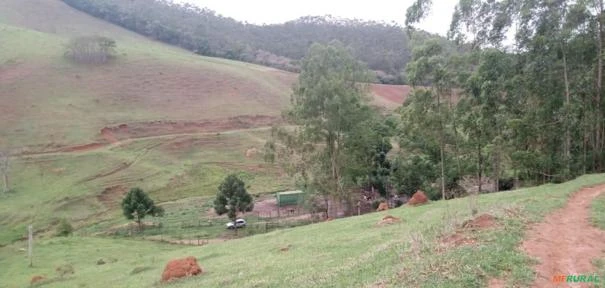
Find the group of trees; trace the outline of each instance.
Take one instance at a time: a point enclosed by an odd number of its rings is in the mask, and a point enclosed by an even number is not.
[[[388,121],[368,105],[367,83],[372,77],[364,65],[357,61],[340,42],[333,42],[328,45],[314,44],[302,61],[298,84],[294,88],[292,98],[292,108],[284,113],[290,124],[294,124],[296,128],[286,127],[274,128],[273,137],[265,146],[266,159],[283,163],[287,171],[296,176],[299,183],[304,190],[323,199],[328,215],[333,215],[332,204],[334,200],[343,201],[351,211],[353,199],[352,189],[362,186],[375,188],[386,195],[387,182],[391,169],[387,154],[391,149],[390,139],[395,125],[392,121]]]
[[[383,192],[391,187],[399,193],[411,194],[418,189],[426,190],[432,199],[445,199],[470,192],[497,191],[521,184],[527,185],[564,181],[584,173],[603,172],[605,163],[605,108],[603,104],[603,63],[605,10],[602,1],[480,0],[461,0],[456,8],[449,36],[461,49],[450,49],[438,39],[425,39],[416,47],[406,68],[407,79],[414,88],[406,103],[396,111],[397,120],[379,115],[369,107],[364,98],[368,74],[341,44],[313,45],[302,62],[300,78],[292,97],[292,108],[285,115],[296,128],[279,128],[266,148],[270,160],[284,159],[306,190],[328,198],[350,201],[352,193],[369,186]],[[419,0],[407,11],[410,36],[416,36],[412,25],[427,14],[432,1]],[[387,139],[398,139],[400,150],[394,157],[384,157],[392,147]],[[466,191],[461,186],[461,179],[474,178],[479,187]],[[504,47],[508,28],[516,28],[513,46]],[[491,187],[483,186],[487,177]]]
[[[407,68],[408,79],[416,88],[407,103],[400,110],[402,117],[402,148],[412,152],[410,157],[421,157],[438,166],[443,196],[461,176],[474,175],[480,179],[488,175],[495,183],[495,190],[511,183],[498,183],[504,176],[535,184],[563,181],[585,173],[602,172],[605,164],[604,146],[603,69],[603,51],[604,19],[603,1],[485,0],[461,0],[455,11],[449,37],[470,52],[462,54],[448,52],[439,43],[428,41],[415,51]],[[417,0],[408,11],[408,25],[412,25],[423,18],[431,7],[431,0]],[[421,86],[428,81],[432,84],[429,89]],[[515,37],[507,40],[507,34]]]
[[[234,222],[239,213],[252,211],[254,206],[254,201],[251,195],[247,191],[244,183],[236,174],[229,174],[220,185],[214,203],[214,209],[218,215],[227,214],[228,218]],[[124,216],[130,220],[134,220],[141,231],[143,227],[142,221],[146,216],[161,217],[164,213],[163,208],[156,205],[146,192],[139,188],[132,188],[126,195],[122,201],[121,205]],[[59,226],[59,235],[66,236],[71,234],[72,228],[67,229],[64,220]]]
[[[281,24],[259,25],[239,22],[231,18],[221,16],[211,10],[187,4],[179,4],[164,0],[134,0],[130,1],[114,0],[61,0],[69,5],[92,15],[154,39],[184,48],[202,55],[226,58],[256,63],[296,72],[300,71],[300,62],[313,42],[326,44],[333,40],[337,40],[350,47],[353,55],[377,73],[379,80],[385,83],[405,83],[405,77],[401,74],[411,55],[411,51],[415,43],[409,41],[405,31],[402,27],[392,24],[355,20],[340,19],[328,16],[322,17],[305,17]],[[441,39],[451,49],[455,48],[444,39]],[[429,38],[427,32],[417,37]]]

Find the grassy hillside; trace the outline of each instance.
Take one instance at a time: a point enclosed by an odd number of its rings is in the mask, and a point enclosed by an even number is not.
[[[36,244],[34,268],[27,268],[28,263],[20,249],[25,243],[14,244],[0,249],[0,278],[7,279],[3,287],[23,287],[33,275],[45,275],[51,282],[44,287],[149,287],[158,283],[165,263],[170,259],[192,255],[198,259],[206,272],[201,276],[177,282],[167,287],[371,287],[482,287],[490,278],[500,277],[516,287],[525,287],[532,281],[531,260],[517,249],[525,226],[534,221],[538,221],[548,212],[563,205],[570,193],[584,186],[605,182],[605,174],[585,176],[564,184],[543,186],[510,192],[482,195],[479,199],[480,213],[495,216],[495,224],[484,229],[460,230],[462,223],[470,218],[467,199],[441,201],[419,207],[405,207],[389,210],[388,214],[404,219],[401,223],[384,226],[375,225],[386,212],[376,213],[291,229],[199,247],[172,246],[141,241],[75,237],[40,240]],[[62,279],[56,278],[54,268],[65,264],[73,265],[76,274]],[[453,235],[462,235],[464,241],[444,241]],[[106,259],[107,265],[96,265],[97,259]],[[144,271],[137,274],[130,273],[137,267]],[[289,246],[288,252],[279,250]]]
[[[0,3],[0,114],[0,149],[12,152],[10,180],[13,192],[0,195],[0,246],[22,237],[26,224],[32,223],[42,232],[65,217],[78,228],[101,221],[122,219],[117,205],[124,192],[134,186],[140,186],[149,191],[156,201],[167,201],[191,197],[202,197],[201,201],[214,194],[219,183],[227,173],[239,173],[246,181],[252,194],[292,188],[292,181],[275,166],[265,164],[259,154],[268,135],[268,127],[275,123],[289,101],[291,86],[296,80],[295,74],[255,65],[215,58],[202,57],[180,49],[156,42],[73,9],[58,0],[7,0]],[[83,66],[74,64],[63,57],[66,43],[74,36],[101,35],[117,40],[117,58],[109,64],[98,66]],[[399,106],[407,92],[404,87],[382,85],[377,87],[376,104],[389,108]]]
[[[296,75],[260,66],[194,55],[183,50],[155,42],[77,11],[59,1],[11,0],[0,3],[0,122],[0,148],[23,156],[12,158],[10,176],[13,192],[0,196],[0,244],[6,244],[22,236],[25,223],[32,223],[42,230],[63,216],[79,226],[113,217],[120,217],[116,204],[124,191],[135,185],[149,190],[156,201],[166,201],[185,197],[213,195],[222,177],[229,172],[243,173],[253,193],[272,191],[291,187],[291,181],[272,166],[265,165],[257,153],[246,156],[248,150],[262,149],[270,126],[288,102],[289,91]],[[100,34],[117,39],[118,57],[114,62],[101,66],[78,66],[63,58],[64,46],[74,35],[95,35]],[[111,129],[128,125],[129,129]],[[102,193],[116,190],[120,193]]]

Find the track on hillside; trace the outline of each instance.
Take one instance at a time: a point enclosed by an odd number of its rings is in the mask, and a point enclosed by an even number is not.
[[[605,184],[593,187],[585,188],[574,193],[564,207],[550,214],[541,222],[531,226],[521,247],[525,253],[539,262],[535,267],[535,279],[531,287],[539,288],[554,287],[567,287],[565,283],[556,284],[553,280],[555,276],[582,275],[594,275],[596,270],[592,263],[593,259],[600,258],[605,250],[605,231],[593,226],[590,220],[590,207],[593,200],[600,195],[605,192]],[[490,283],[490,288],[504,287],[505,281],[493,279]],[[591,287],[592,283],[575,283],[574,287]]]

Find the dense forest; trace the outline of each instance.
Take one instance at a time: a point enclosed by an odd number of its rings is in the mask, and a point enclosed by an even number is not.
[[[186,4],[178,4],[163,0],[148,1],[144,0],[123,1],[119,0],[61,0],[69,5],[84,12],[157,40],[182,47],[201,55],[219,57],[261,64],[295,72],[299,71],[299,63],[313,43],[326,43],[337,39],[350,49],[354,56],[376,72],[379,80],[384,83],[403,83],[406,79],[401,74],[410,58],[413,45],[402,27],[392,24],[325,17],[305,17],[281,24],[267,25],[256,25],[239,22],[231,18],[221,16],[211,10]],[[438,37],[427,33],[418,33],[417,38],[427,38]],[[444,43],[448,43],[445,39],[441,38]],[[449,45],[449,49],[453,49],[453,45]]]
[[[337,43],[329,47],[315,47],[304,60],[298,86],[294,89],[293,108],[288,115],[301,127],[299,134],[276,133],[276,139],[287,147],[283,155],[306,189],[347,201],[360,188],[371,188],[386,197],[394,193],[410,195],[421,188],[432,199],[450,198],[464,195],[503,190],[552,182],[562,182],[586,173],[602,173],[605,169],[605,112],[603,84],[603,65],[605,42],[605,1],[537,0],[459,0],[448,35],[451,40],[467,49],[468,53],[453,53],[442,42],[434,40],[424,41],[415,48],[405,69],[408,80],[414,89],[409,98],[392,116],[371,114],[361,99],[364,92],[351,83],[363,82],[363,72]],[[407,24],[411,28],[428,13],[432,0],[416,0],[407,13]],[[266,148],[269,152],[279,150],[279,145],[269,142]],[[346,91],[346,97],[335,97],[333,91]],[[389,142],[397,138],[399,149],[395,150]]]
[[[399,133],[405,167],[432,176],[428,183],[440,179],[443,193],[453,189],[462,177],[472,175],[480,179],[489,177],[495,182],[493,190],[507,186],[497,182],[501,179],[511,179],[523,183],[561,182],[586,173],[603,172],[605,168],[605,108],[603,104],[603,72],[605,17],[603,1],[535,0],[516,1],[512,0],[461,0],[456,7],[448,36],[452,40],[471,49],[470,53],[455,56],[449,53],[438,43],[428,41],[416,50],[406,69],[409,81],[416,88],[408,101],[399,111],[402,117]],[[417,0],[408,10],[406,23],[411,27],[425,16],[431,7],[431,0]],[[427,81],[433,83],[429,89],[417,85]]]

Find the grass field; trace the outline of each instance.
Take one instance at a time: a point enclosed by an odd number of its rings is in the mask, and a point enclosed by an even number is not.
[[[252,64],[200,56],[184,50],[156,42],[73,9],[58,0],[3,0],[0,7],[0,150],[13,152],[10,177],[12,193],[0,195],[0,246],[22,237],[25,224],[33,223],[40,231],[51,229],[58,219],[65,217],[78,228],[101,222],[119,223],[121,217],[117,204],[124,191],[138,185],[150,192],[153,199],[160,202],[192,197],[210,197],[226,173],[238,173],[243,177],[253,194],[292,189],[292,181],[275,166],[265,164],[260,154],[272,119],[277,119],[289,102],[291,86],[296,80],[296,74]],[[65,45],[75,36],[103,35],[117,40],[117,57],[112,63],[99,66],[83,66],[72,63],[64,58]],[[382,85],[375,87],[375,104],[389,108],[400,105],[409,89],[405,87]],[[118,135],[107,135],[104,130],[128,125],[127,131]]]
[[[605,193],[596,199],[592,204],[591,209],[591,216],[593,224],[600,229],[605,230]],[[596,284],[595,283],[595,287],[605,287],[605,257],[597,260],[593,261],[593,263],[598,270],[597,275],[599,274],[601,282]]]
[[[523,287],[532,281],[531,260],[517,249],[527,225],[540,219],[547,213],[563,205],[570,193],[583,187],[605,182],[605,174],[583,176],[571,182],[479,196],[480,213],[496,216],[496,226],[492,229],[466,231],[464,235],[474,240],[471,245],[447,246],[441,241],[470,217],[467,199],[441,201],[414,208],[406,207],[390,210],[388,214],[402,218],[403,222],[383,227],[375,225],[386,212],[375,213],[290,229],[199,247],[187,247],[141,241],[100,238],[56,238],[36,241],[34,268],[29,268],[25,254],[18,251],[25,243],[20,242],[0,249],[0,279],[7,279],[3,287],[23,287],[33,275],[44,275],[53,281],[43,287],[150,287],[158,284],[163,267],[168,260],[191,255],[197,258],[205,272],[202,276],[176,282],[165,287],[435,287],[482,287],[492,277],[507,279],[508,284]],[[56,280],[55,268],[65,264],[73,265],[76,274]],[[112,260],[104,265],[95,264],[99,258]],[[131,271],[137,267],[144,271],[131,276]],[[286,253],[279,250],[284,247],[290,247]]]

